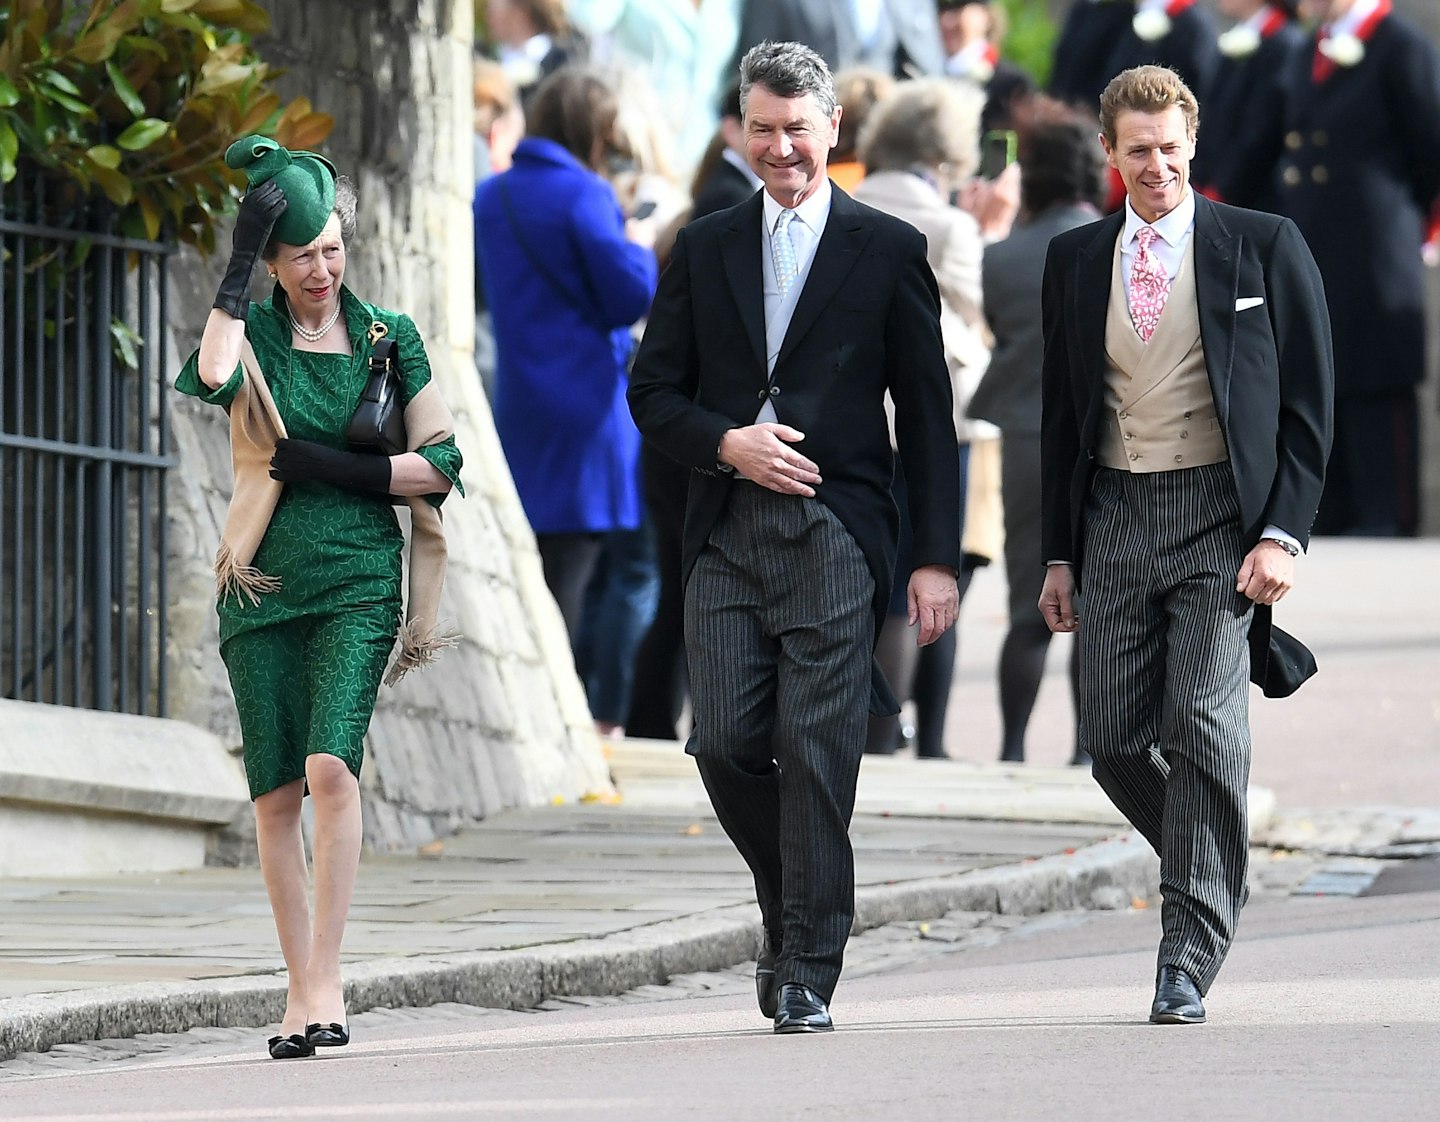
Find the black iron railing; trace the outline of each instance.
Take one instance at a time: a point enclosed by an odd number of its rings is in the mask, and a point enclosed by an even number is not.
[[[58,198],[44,180],[19,177],[0,190],[0,567],[0,697],[153,715],[166,712],[166,471],[171,465],[163,369],[168,245],[119,236],[107,208],[84,199]]]

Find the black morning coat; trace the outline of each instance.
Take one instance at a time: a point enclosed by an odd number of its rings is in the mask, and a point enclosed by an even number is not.
[[[1218,204],[1196,194],[1193,238],[1198,312],[1210,386],[1236,484],[1245,546],[1253,546],[1270,523],[1307,544],[1321,494],[1332,434],[1334,364],[1323,288],[1318,269],[1295,225],[1285,218]],[[1042,424],[1042,550],[1045,560],[1070,560],[1077,585],[1083,586],[1083,518],[1104,412],[1105,333],[1116,243],[1125,221],[1124,211],[1060,234],[1050,244],[1042,295],[1045,342]],[[1251,629],[1252,673],[1272,697],[1291,692],[1315,666],[1286,681],[1282,664],[1309,658],[1303,647],[1271,625],[1269,608],[1257,605]],[[1262,297],[1263,305],[1236,311],[1237,300]]]
[[[1278,212],[1278,201],[1273,182],[1274,165],[1283,140],[1285,91],[1282,82],[1292,59],[1311,50],[1311,40],[1299,26],[1287,20],[1262,40],[1254,52],[1244,57],[1222,58],[1207,100],[1202,104],[1198,151],[1193,172],[1194,182],[1217,193],[1220,200],[1242,207]]]
[[[1173,15],[1169,32],[1159,40],[1145,41],[1133,32],[1134,4],[1127,2],[1093,3],[1080,0],[1070,10],[1055,49],[1050,86],[1051,95],[1098,113],[1101,93],[1112,78],[1128,68],[1149,64],[1166,66],[1177,72],[1204,106],[1220,58],[1214,22],[1204,7],[1197,3]]]
[[[1393,13],[1379,21],[1358,65],[1337,68],[1318,84],[1312,78],[1313,47],[1293,58],[1286,80],[1286,116],[1276,180],[1280,212],[1295,220],[1314,254],[1325,281],[1334,332],[1338,397],[1393,393],[1422,382],[1425,369],[1425,280],[1421,253],[1428,217],[1440,194],[1440,66],[1435,49],[1416,27]]]
[[[823,481],[815,491],[856,539],[875,581],[874,605],[877,637],[889,601],[899,518],[889,491],[895,462],[883,401],[887,388],[893,397],[899,454],[910,490],[914,565],[960,566],[959,471],[949,375],[939,328],[939,296],[922,235],[909,224],[855,201],[833,184],[831,210],[770,381],[767,374],[762,282],[763,191],[737,206],[694,221],[680,232],[668,268],[663,274],[631,374],[629,402],[640,433],[670,457],[692,469],[684,535],[684,574],[687,579],[728,499],[736,480],[716,466],[719,440],[731,428],[750,425],[768,396],[780,421],[807,434],[795,447],[818,465]],[[876,670],[871,711],[891,714],[899,708]]]

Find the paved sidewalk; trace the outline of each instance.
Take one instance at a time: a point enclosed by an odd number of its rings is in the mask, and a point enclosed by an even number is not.
[[[673,746],[629,745],[614,754],[625,803],[509,811],[418,856],[365,858],[346,938],[349,1009],[456,1002],[497,1007],[532,1007],[559,996],[619,993],[685,972],[723,968],[753,957],[759,922],[749,875],[700,797],[690,762]],[[282,966],[258,869],[207,869],[185,873],[86,880],[0,880],[0,1059],[68,1042],[208,1026],[261,1025],[277,1021],[283,1006]],[[1033,821],[980,821],[960,796],[980,783],[985,768],[890,760],[865,765],[862,806],[852,829],[857,861],[857,929],[966,911],[1018,914],[1079,907],[1124,907],[1154,891],[1156,865],[1146,846],[1122,834],[1111,815],[1097,814],[1088,775],[1059,769],[1047,776],[990,774],[985,781],[1011,791],[992,811],[1020,818],[1029,791]]]

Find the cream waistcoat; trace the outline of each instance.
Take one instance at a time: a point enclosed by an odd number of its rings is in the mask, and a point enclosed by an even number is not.
[[[1105,414],[1097,451],[1098,462],[1106,467],[1137,472],[1176,470],[1227,461],[1228,454],[1211,393],[1201,339],[1194,275],[1194,240],[1192,236],[1155,331],[1148,344],[1139,338],[1128,310],[1118,238],[1114,256],[1114,269],[1106,325]]]

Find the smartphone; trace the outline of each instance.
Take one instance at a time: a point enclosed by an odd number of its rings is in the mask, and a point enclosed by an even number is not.
[[[1012,130],[992,130],[984,133],[981,142],[979,173],[982,178],[992,180],[996,178],[1017,158],[1017,133]]]
[[[642,220],[648,218],[655,212],[658,204],[653,200],[646,200],[639,203],[634,210],[628,217],[632,219]]]

